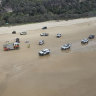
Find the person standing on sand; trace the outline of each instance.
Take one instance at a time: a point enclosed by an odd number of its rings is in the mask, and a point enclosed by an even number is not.
[[[29,48],[30,48],[30,43],[26,46]]]

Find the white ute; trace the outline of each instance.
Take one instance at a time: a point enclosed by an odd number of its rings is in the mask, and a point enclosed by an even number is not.
[[[71,45],[72,44],[67,43],[69,44],[63,44],[65,45],[61,46],[61,50],[65,50],[70,49]]]
[[[40,51],[39,52],[39,56],[43,56],[49,54],[50,54],[50,49],[45,49]]]

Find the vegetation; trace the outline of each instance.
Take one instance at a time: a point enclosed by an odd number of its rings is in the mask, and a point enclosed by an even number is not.
[[[78,0],[2,0],[2,2],[0,6],[0,26],[7,24],[16,24],[36,22],[40,22],[50,20],[58,20],[62,19],[66,20],[71,19],[83,17],[87,17],[96,16],[96,0],[85,0],[81,2]],[[12,12],[11,12],[5,9],[9,9],[7,8],[12,9]]]

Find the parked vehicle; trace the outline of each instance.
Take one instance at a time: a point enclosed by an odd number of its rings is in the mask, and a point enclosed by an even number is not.
[[[46,26],[41,29],[47,29],[47,26]]]
[[[16,43],[11,43],[5,44],[3,45],[4,51],[12,50],[19,49],[19,43],[15,42]]]
[[[43,45],[44,44],[44,40],[40,40],[39,43],[39,45]]]
[[[89,35],[88,39],[94,39],[95,37],[95,35]]]
[[[61,46],[61,50],[65,50],[70,49],[71,45],[72,44],[67,43],[69,44],[63,44],[65,45]]]
[[[61,36],[61,34],[59,33],[55,36],[58,38],[62,37]]]
[[[16,42],[19,43],[20,43],[20,39],[18,38],[16,38]]]
[[[27,32],[20,32],[20,35],[27,35]]]
[[[16,31],[13,31],[12,34],[16,34]]]
[[[46,33],[41,33],[40,36],[48,36],[50,34]]]
[[[89,40],[85,38],[86,39],[81,40],[81,44],[85,44],[89,42]]]
[[[39,56],[42,56],[50,54],[50,49],[46,49],[39,51]]]

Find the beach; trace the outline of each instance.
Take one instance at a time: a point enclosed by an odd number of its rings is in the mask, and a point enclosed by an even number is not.
[[[64,21],[49,21],[40,23],[30,24],[21,25],[5,27],[0,27],[0,96],[95,96],[96,94],[96,90],[95,92],[96,86],[96,38],[92,39],[94,40],[89,40],[89,43],[86,45],[81,45],[81,40],[88,37],[91,34],[96,35],[96,17],[92,17],[94,18],[85,18],[72,20]],[[6,41],[13,42],[14,42],[16,38],[20,38],[20,49],[18,50],[3,51],[3,45]],[[50,55],[43,56],[39,56],[38,53],[40,50],[44,49],[47,48],[51,50],[51,51]],[[71,43],[72,45],[70,50],[66,51],[61,51],[61,46],[67,43]],[[46,44],[39,46],[41,45],[38,45],[39,40],[44,40]],[[41,33],[47,33],[50,35],[45,37],[44,36],[40,36]],[[58,32],[62,34],[61,38],[56,38],[56,34],[58,34]],[[19,34],[23,31],[27,31],[27,35],[21,35]],[[30,48],[26,47],[29,45],[24,41],[29,41],[30,43]],[[45,26],[49,27],[45,30],[41,30],[43,29],[41,28]],[[12,34],[12,30],[17,32],[16,34]]]

